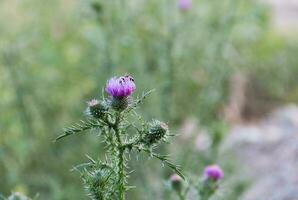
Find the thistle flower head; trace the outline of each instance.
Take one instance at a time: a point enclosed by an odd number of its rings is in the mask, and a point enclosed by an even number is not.
[[[189,10],[192,6],[192,0],[179,0],[178,7],[182,10]]]
[[[204,173],[205,177],[210,180],[210,179],[214,181],[218,181],[224,178],[224,173],[222,169],[217,165],[210,165],[205,168]]]
[[[115,98],[120,98],[118,99],[124,98],[129,96],[135,91],[136,87],[133,77],[128,75],[124,75],[126,76],[115,77],[111,78],[107,83],[106,88],[106,92],[110,95]]]
[[[100,101],[96,99],[92,99],[92,100],[87,102],[88,107],[86,111],[86,114],[91,116],[95,118],[101,118],[103,115],[104,111],[106,111],[108,109],[106,103],[102,101]]]
[[[144,139],[145,144],[150,146],[151,145],[157,143],[166,136],[166,134],[168,131],[168,125],[163,122],[157,121],[159,120],[154,120],[150,125],[150,127],[148,131],[145,135],[143,141]]]
[[[170,180],[172,188],[177,191],[181,191],[182,187],[182,181],[183,179],[177,174],[173,174],[172,176],[171,174]]]

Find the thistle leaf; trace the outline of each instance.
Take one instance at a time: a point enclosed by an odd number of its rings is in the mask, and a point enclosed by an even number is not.
[[[140,104],[144,102],[144,101],[151,93],[155,91],[155,89],[153,89],[146,92],[143,92],[140,98],[139,96],[127,110],[126,112],[129,112],[135,108]]]
[[[95,128],[99,128],[103,126],[102,122],[98,120],[92,119],[88,119],[90,120],[84,121],[82,120],[78,123],[69,127],[63,129],[64,134],[61,135],[57,137],[54,141],[57,141],[67,136],[79,133],[83,131]]]
[[[184,179],[185,179],[185,176],[182,174],[180,166],[177,165],[173,163],[169,160],[169,155],[165,155],[157,154],[153,152],[149,149],[143,148],[138,147],[138,150],[143,151],[147,153],[151,156],[156,158],[162,161],[162,163],[166,165],[173,170],[180,176]]]

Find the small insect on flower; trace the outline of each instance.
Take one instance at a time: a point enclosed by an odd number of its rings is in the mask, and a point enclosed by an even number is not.
[[[181,178],[178,174],[175,174],[171,175],[170,179],[171,185],[174,190],[179,192],[180,190],[181,192],[182,186],[182,180],[183,182],[182,176]]]
[[[136,86],[133,77],[128,75],[124,75],[126,76],[115,77],[111,78],[108,82],[106,88],[106,92],[112,97],[111,100],[110,104],[112,108],[116,110],[121,111],[127,108],[130,102],[130,95],[132,95],[136,88]]]
[[[205,177],[209,180],[218,181],[224,178],[224,173],[222,169],[217,165],[210,165],[205,168],[204,173]]]
[[[187,10],[191,9],[192,5],[192,0],[179,0],[178,7],[182,10]]]
[[[86,109],[86,114],[91,116],[95,118],[101,118],[103,115],[105,110],[106,111],[108,109],[106,104],[105,103],[105,102],[97,100],[98,99],[92,99],[91,101],[87,102],[88,106],[87,111]]]
[[[106,88],[106,92],[110,95],[115,98],[125,98],[131,95],[132,95],[136,88],[136,86],[133,77],[128,75],[124,75],[126,76],[115,77],[111,78],[108,82]]]

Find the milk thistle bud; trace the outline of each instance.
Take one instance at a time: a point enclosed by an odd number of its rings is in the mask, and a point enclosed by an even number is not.
[[[157,120],[154,120],[150,125],[150,127],[148,131],[145,135],[143,139],[143,142],[147,145],[149,146],[157,143],[166,136],[167,131],[168,133],[168,128],[167,124],[164,123]]]
[[[224,178],[224,173],[222,169],[217,165],[210,165],[205,168],[204,173],[205,177],[209,180],[215,181],[216,182]]]
[[[136,88],[133,77],[128,75],[124,75],[126,76],[115,77],[111,78],[108,82],[106,87],[106,91],[112,98],[111,102],[111,106],[116,110],[123,110],[127,107],[129,103],[128,98],[131,94],[132,95]]]
[[[87,114],[95,118],[101,118],[103,116],[104,112],[108,109],[106,104],[105,103],[105,102],[97,100],[98,99],[92,99],[91,101],[87,102],[88,106],[87,111],[86,109],[86,114]]]
[[[181,192],[182,188],[182,178],[177,174],[173,174],[170,178],[171,185],[174,190],[178,192]]]
[[[179,10],[185,11],[191,9],[192,5],[192,0],[179,0],[178,7],[181,9]]]

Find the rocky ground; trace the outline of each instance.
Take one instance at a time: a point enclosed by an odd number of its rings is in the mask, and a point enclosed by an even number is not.
[[[273,24],[279,32],[285,33],[287,34],[294,30],[297,31],[298,29],[298,1],[296,0],[261,0],[264,2],[270,5],[272,12],[272,22]]]
[[[233,153],[241,165],[242,174],[248,177],[252,180],[252,184],[244,194],[241,199],[244,200],[298,200],[298,106],[290,105],[275,111],[265,119],[253,124],[235,125],[232,129],[223,146],[225,150]]]

